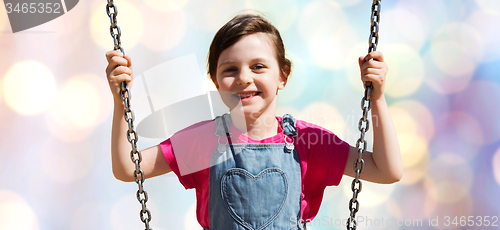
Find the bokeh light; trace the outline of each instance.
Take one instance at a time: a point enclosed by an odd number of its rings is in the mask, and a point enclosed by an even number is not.
[[[478,32],[471,26],[465,23],[450,23],[445,26],[435,34],[432,40],[430,50],[430,55],[438,71],[442,71],[442,74],[429,76],[427,78],[428,84],[438,92],[446,94],[453,93],[463,90],[467,85],[472,77],[475,70],[483,55],[483,42]]]
[[[500,147],[496,152],[494,156],[493,157],[492,165],[494,177],[495,177],[497,183],[500,185]]]
[[[466,217],[470,216],[473,212],[474,202],[472,197],[468,195],[464,197],[456,202],[452,204],[448,203],[436,202],[432,205],[432,209],[427,210],[426,217],[428,217],[432,220],[438,218],[438,225],[433,228],[438,229],[461,229],[462,227],[460,223],[460,217]],[[454,218],[457,217],[457,224],[453,224]],[[427,202],[434,202],[429,199]]]
[[[398,134],[411,133],[416,133],[417,131],[417,125],[418,125],[414,119],[409,112],[396,106],[397,105],[392,105],[389,110],[395,126],[396,131]],[[399,103],[400,106],[404,103]]]
[[[427,165],[427,158],[424,158],[424,160],[421,160],[420,163],[415,166],[409,168],[405,168],[404,171],[403,177],[399,183],[403,185],[414,185],[425,177],[425,173]]]
[[[482,41],[479,35],[474,28],[467,24],[461,23],[463,24],[456,23],[452,24],[449,24],[440,31],[438,31],[432,41],[432,46],[433,60],[444,73],[454,76],[469,75],[473,73],[476,65],[482,56],[483,48]],[[462,65],[457,65],[458,62]]]
[[[358,38],[352,27],[349,24],[340,5],[332,1],[316,1],[307,4],[299,16],[298,28],[301,36],[307,45],[316,64],[326,69],[336,70],[344,68],[351,60],[346,60],[345,55],[349,53],[350,49],[358,42]]]
[[[451,153],[458,155],[463,158],[467,160],[473,160],[477,156],[480,151],[480,146],[472,143],[466,140],[463,140],[457,132],[455,128],[452,124],[445,121],[449,114],[447,114],[442,117],[436,122],[438,124],[437,129],[436,137],[430,142],[429,147],[434,156],[438,156]]]
[[[383,12],[381,21],[382,25],[379,30],[379,33],[385,44],[403,44],[409,47],[413,50],[420,50],[424,43],[426,39],[423,28],[422,23],[416,15],[411,11],[406,9],[398,8],[394,8]],[[405,56],[394,56],[400,58]],[[386,49],[384,47],[384,52]]]
[[[402,101],[391,106],[390,111],[396,130],[398,137],[403,164],[404,168],[407,169],[421,163],[422,160],[426,158],[429,153],[428,150],[428,142],[432,135],[428,133],[426,127],[432,128],[432,118],[426,108],[420,103],[413,101]]]
[[[169,12],[181,10],[189,1],[189,0],[168,1],[161,0],[145,0],[144,2],[152,9],[156,11],[163,12]]]
[[[119,7],[117,18],[119,18],[118,25],[122,33],[121,43],[125,50],[126,51],[133,48],[138,44],[142,37],[144,32],[144,21],[142,13],[139,9],[126,0],[124,0],[119,3],[118,9]],[[103,13],[104,4],[99,1],[94,7],[93,13],[91,16],[89,25],[92,38],[95,43],[104,50],[113,50],[113,40],[110,35],[110,20],[106,13]]]
[[[23,61],[15,64],[8,70],[3,80],[3,90],[6,103],[11,109],[22,115],[28,116],[38,114],[48,109],[52,102],[55,95],[56,83],[52,72],[48,67],[37,61]]]
[[[360,0],[337,0],[339,1],[335,1],[337,2],[343,6],[344,7],[353,6],[358,4],[362,1]]]
[[[467,113],[463,111],[454,111],[444,115],[443,116],[442,120],[445,120],[450,123],[450,124],[461,138],[475,144],[479,145],[484,143],[484,134],[481,128],[479,121],[474,117]]]
[[[174,11],[167,13],[158,13],[154,11],[144,15],[144,20],[147,21],[149,26],[153,28],[159,28],[157,29],[145,30],[144,35],[141,41],[143,45],[154,51],[162,51],[170,49],[177,46],[182,40],[185,35],[186,31],[186,19],[185,15],[183,11]],[[173,2],[171,1],[162,1],[165,2]]]
[[[299,32],[301,36],[304,40],[309,41],[315,37],[330,38],[335,36],[338,32],[342,31],[341,25],[346,25],[346,18],[344,14],[343,10],[341,6],[335,2],[331,1],[318,1],[316,2],[309,2],[304,8],[299,20]]]
[[[103,86],[108,83],[94,75],[85,74],[83,75],[75,76],[67,80],[57,95],[52,107],[50,109],[46,120],[49,131],[59,139],[70,142],[86,139],[95,126],[104,121],[111,114],[111,108],[110,104],[112,100],[107,96],[111,93],[104,92]]]
[[[60,115],[59,119],[53,119],[62,122],[66,125],[74,126],[78,128],[86,128],[96,124],[100,113],[100,100],[98,92],[92,85],[81,79],[70,79],[63,87],[58,96],[56,102],[57,112],[54,114]]]
[[[385,91],[386,95],[394,97],[402,97],[411,95],[418,90],[424,78],[424,64],[417,50],[407,45],[399,44],[397,45],[390,45],[384,48],[384,56],[389,69],[386,78],[387,81]]]
[[[96,229],[109,228],[109,222],[107,221],[109,217],[109,208],[105,204],[96,202],[83,203],[78,209],[73,212],[71,219],[71,226],[70,230],[81,230]]]
[[[469,194],[474,173],[465,158],[455,154],[443,154],[431,162],[428,169],[425,184],[427,190],[431,198],[439,202],[446,203],[454,203],[459,201]],[[443,170],[444,167],[447,170]]]
[[[398,219],[402,219],[403,217],[403,213],[401,209],[401,205],[398,204],[397,200],[391,197],[387,200],[386,204],[389,211],[394,217]]]
[[[278,105],[282,103],[289,103],[293,104],[293,102],[300,98],[300,96],[306,89],[306,85],[308,81],[307,67],[302,58],[297,55],[293,53],[288,52],[287,57],[289,59],[292,61],[292,71],[290,75],[286,85],[284,89],[278,92]]]
[[[403,166],[405,168],[411,167],[417,165],[428,153],[428,144],[426,140],[418,135],[414,134],[406,133],[398,134],[398,140],[400,145],[400,149],[402,158]]]
[[[193,18],[196,23],[190,24],[190,26],[194,26],[196,29],[213,33],[217,32],[219,28],[236,15],[238,11],[245,9],[245,1],[221,0],[215,0],[211,1],[200,1],[186,9],[186,13],[189,13],[189,16]]]
[[[2,104],[3,94],[2,79],[1,77],[0,79],[0,106]]]
[[[92,128],[86,128],[84,129],[73,126],[68,126],[62,125],[62,121],[64,122],[64,120],[55,120],[61,116],[55,112],[58,110],[51,110],[46,117],[45,121],[47,129],[52,135],[56,137],[60,140],[67,142],[76,142],[84,140],[88,138],[92,133]]]
[[[271,20],[274,25],[278,28],[281,34],[288,29],[295,22],[298,12],[298,5],[297,0],[276,0],[272,1],[264,0],[246,0],[246,8],[254,9],[265,13],[272,16]]]
[[[7,28],[8,24],[8,15],[6,14],[0,14],[0,32],[6,32],[8,29],[9,31],[11,30]],[[3,13],[5,9],[6,10],[4,5],[3,4],[0,7],[0,9]],[[0,37],[4,36],[4,34],[2,33],[0,33]]]
[[[466,89],[454,98],[453,105],[456,110],[466,111],[479,122],[484,139],[484,143],[491,143],[500,139],[500,122],[494,122],[500,115],[500,111],[495,106],[491,104],[493,98],[500,98],[500,85],[497,83],[489,81],[475,81],[470,83]],[[475,132],[479,130],[471,130]],[[473,137],[476,139],[480,137]],[[473,127],[474,123],[470,126]]]
[[[419,23],[422,27],[424,38],[429,38],[446,23],[449,21],[450,15],[456,13],[448,10],[450,6],[446,4],[446,1],[440,0],[421,0],[419,1],[397,1],[397,2],[394,8],[399,10],[403,10],[407,12],[411,12],[417,19]],[[385,19],[385,8],[382,9],[381,23],[387,23]],[[395,20],[403,20],[409,23],[413,23],[413,19],[405,19],[399,18]],[[384,26],[382,24],[381,31],[382,31]],[[414,24],[408,24],[411,25],[416,25]]]
[[[402,133],[409,132],[411,133],[416,132],[419,136],[423,137],[429,142],[434,136],[435,130],[433,116],[431,112],[427,106],[418,101],[414,100],[401,100],[390,105],[390,112],[393,119],[397,133]],[[398,118],[400,115],[402,119]]]
[[[471,14],[467,21],[468,23],[478,31],[484,44],[484,56],[481,62],[489,62],[497,60],[500,58],[500,45],[498,42],[500,39],[500,33],[496,30],[495,23],[500,21],[500,10],[497,12],[487,9],[485,10],[477,10]],[[490,2],[496,2],[494,1],[487,1]]]
[[[38,217],[32,208],[19,194],[12,191],[6,190],[0,190],[0,230],[10,230],[15,229],[32,230],[36,230],[40,229],[38,221]]]
[[[422,183],[418,183],[412,186],[401,186],[395,191],[391,197],[391,199],[395,199],[399,204],[399,208],[401,211],[402,218],[408,218],[415,219],[426,218],[430,217],[426,214],[426,210],[433,211],[435,203],[434,200],[430,199]],[[407,198],[411,197],[411,199]]]
[[[92,147],[84,142],[74,143],[68,143],[60,141],[56,139],[48,139],[42,146],[40,150],[40,162],[45,173],[52,179],[61,183],[69,183],[74,182],[86,176],[92,167],[93,161]]]
[[[490,11],[496,14],[499,14],[500,16],[500,2],[496,1],[484,0],[475,0],[475,1],[482,10],[486,11]]]

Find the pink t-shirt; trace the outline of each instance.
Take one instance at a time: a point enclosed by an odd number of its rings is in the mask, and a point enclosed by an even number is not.
[[[296,127],[298,136],[293,139],[300,159],[302,187],[301,200],[301,220],[312,220],[318,212],[326,186],[338,185],[343,175],[349,150],[349,144],[338,138],[334,133],[319,126],[304,121],[296,120]],[[214,120],[207,120],[193,125],[176,133],[170,138],[160,143],[161,148],[167,162],[172,170],[177,176],[182,185],[187,189],[195,188],[197,199],[197,220],[203,228],[210,228],[208,208],[209,192],[209,178],[210,158],[218,143],[218,138],[215,134],[216,126]],[[262,140],[253,140],[243,134],[232,125],[230,129],[233,135],[231,139],[233,143],[284,143],[283,129],[278,125],[278,134]],[[282,117],[276,117],[280,125]],[[225,137],[221,137],[220,141],[225,143]],[[291,141],[288,136],[287,142]]]

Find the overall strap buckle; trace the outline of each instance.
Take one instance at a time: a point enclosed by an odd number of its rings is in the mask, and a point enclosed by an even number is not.
[[[298,136],[298,135],[296,127],[296,120],[293,116],[289,114],[285,114],[282,118],[282,125],[284,136],[285,144],[285,148],[287,152],[292,152],[294,149],[294,137]],[[290,137],[292,141],[291,142],[287,142],[287,136],[289,136]]]

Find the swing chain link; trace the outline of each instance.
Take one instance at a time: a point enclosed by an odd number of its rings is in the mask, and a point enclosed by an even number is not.
[[[381,0],[373,0],[373,2],[371,10],[372,11],[371,16],[371,24],[369,40],[369,46],[368,53],[373,52],[371,51],[376,51],[378,42],[379,22],[380,22],[381,2]]]
[[[361,108],[363,112],[363,115],[358,124],[358,129],[361,133],[359,138],[356,143],[356,147],[358,152],[358,158],[355,160],[354,165],[355,177],[352,182],[351,187],[353,194],[353,196],[349,203],[349,207],[350,215],[347,221],[347,225],[346,226],[348,230],[356,230],[357,224],[355,217],[356,214],[359,210],[359,203],[357,199],[362,187],[362,183],[360,180],[360,175],[364,168],[364,161],[362,158],[363,153],[366,151],[367,143],[365,139],[365,135],[369,128],[368,114],[371,108],[371,101],[370,94],[372,87],[371,82],[365,82],[364,85],[365,90],[364,95],[361,101]],[[378,42],[378,37],[380,16],[381,4],[381,0],[373,0],[371,11],[371,22],[368,54],[376,50]]]
[[[142,160],[142,156],[137,147],[138,136],[134,129],[133,122],[135,117],[130,104],[131,95],[126,82],[122,82],[121,87],[120,94],[124,104],[124,119],[128,124],[127,139],[130,144],[132,149],[130,153],[131,160],[135,164],[134,179],[138,186],[138,190],[136,194],[138,200],[141,205],[140,216],[141,221],[145,224],[145,230],[152,230],[149,225],[151,218],[151,211],[146,207],[146,203],[148,200],[148,195],[146,191],[143,187],[143,184],[145,180],[144,172],[140,169],[140,163]],[[111,37],[113,38],[114,44],[114,50],[120,50],[125,57],[125,53],[121,45],[120,36],[121,38],[121,31],[117,23],[116,17],[118,13],[117,8],[112,0],[107,0],[106,11],[111,23],[110,30]]]

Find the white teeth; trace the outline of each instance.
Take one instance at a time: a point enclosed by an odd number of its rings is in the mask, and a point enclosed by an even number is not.
[[[257,94],[257,92],[252,92],[254,93],[247,93],[239,94],[237,95],[241,98],[247,98],[253,96]]]

